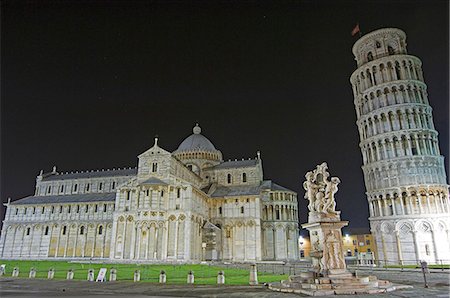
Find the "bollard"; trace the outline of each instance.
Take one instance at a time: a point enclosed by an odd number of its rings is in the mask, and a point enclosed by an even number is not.
[[[217,280],[217,284],[225,284],[225,278],[224,273],[223,271],[219,271],[218,273]]]
[[[14,267],[12,274],[12,277],[18,277],[19,275],[19,267]]]
[[[187,278],[187,283],[190,284],[194,284],[194,273],[191,269],[191,271],[189,271]]]
[[[159,283],[164,283],[165,285],[166,281],[166,274],[164,270],[161,270],[160,272],[159,279]]]
[[[54,277],[54,269],[52,268],[50,268],[48,272],[48,279],[53,279]]]
[[[72,269],[69,269],[67,273],[66,279],[68,280],[72,280],[74,276],[74,273]]]
[[[94,280],[94,269],[89,269],[88,271],[87,280],[93,282]]]
[[[135,270],[134,273],[134,282],[139,282],[140,280],[140,270]]]
[[[111,268],[110,271],[110,277],[109,281],[116,281],[117,279],[117,270],[115,268]]]
[[[36,270],[33,266],[30,270],[29,274],[29,278],[35,278],[36,274]]]
[[[250,268],[250,277],[249,284],[252,285],[258,285],[257,268],[256,264],[252,264]]]

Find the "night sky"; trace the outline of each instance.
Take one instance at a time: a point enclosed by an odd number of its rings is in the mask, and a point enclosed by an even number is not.
[[[159,134],[159,145],[169,151],[174,151],[184,138],[192,133],[192,128],[198,121],[203,132],[223,154],[224,159],[255,157],[257,149],[261,151],[265,177],[298,192],[301,223],[306,221],[306,202],[302,185],[305,173],[324,161],[328,162],[331,175],[340,177],[342,182],[336,199],[343,220],[349,220],[352,228],[368,227],[368,213],[352,90],[348,78],[357,67],[350,49],[357,38],[349,34],[358,21],[363,34],[382,27],[396,27],[406,31],[409,53],[421,58],[436,127],[440,134],[440,148],[446,159],[448,174],[449,130],[449,60],[448,1],[338,1],[300,1],[289,4],[263,5],[257,2],[210,4],[203,2],[134,2],[76,1],[24,2],[2,1],[1,34],[1,198],[4,203],[9,196],[14,200],[34,193],[35,179],[41,169],[49,172],[54,164],[61,171],[85,170],[137,166],[137,155],[153,145],[154,136]]]

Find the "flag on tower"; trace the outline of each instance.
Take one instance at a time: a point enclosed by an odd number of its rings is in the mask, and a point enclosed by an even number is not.
[[[360,33],[360,29],[359,24],[358,22],[352,31],[351,30],[351,35],[354,36],[358,33]]]

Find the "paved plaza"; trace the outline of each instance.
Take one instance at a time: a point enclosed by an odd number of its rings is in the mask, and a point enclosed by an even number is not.
[[[128,281],[98,283],[83,281],[50,280],[2,277],[0,281],[0,297],[55,297],[59,296],[76,297],[96,297],[100,296],[117,297],[229,297],[256,297],[260,298],[279,297],[287,298],[298,297],[302,295],[273,292],[262,286],[219,286],[197,285],[190,286],[186,285],[164,285],[142,282],[135,283]],[[397,283],[411,285],[415,288],[377,295],[383,297],[449,297],[449,272],[433,272],[428,274],[429,288],[424,288],[422,273],[418,271],[403,272],[399,271],[370,271],[380,279],[387,279]],[[374,295],[341,295],[338,297],[374,297]],[[368,271],[358,270],[358,274],[365,275],[369,273]]]

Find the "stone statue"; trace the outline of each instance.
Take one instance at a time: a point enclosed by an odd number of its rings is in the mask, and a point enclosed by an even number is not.
[[[306,191],[305,195],[305,199],[309,200],[308,208],[310,212],[329,213],[336,213],[335,208],[336,205],[334,196],[338,190],[338,184],[340,183],[340,179],[337,177],[333,177],[329,180],[329,175],[327,163],[324,162],[316,167],[316,169],[307,173],[305,176],[306,180],[303,184],[303,186]]]
[[[335,211],[336,204],[334,196],[337,193],[338,189],[338,184],[340,183],[340,179],[337,177],[333,177],[332,176],[331,181],[326,181],[325,196],[325,200],[323,208],[323,212],[328,213],[336,213],[336,209]]]
[[[305,199],[309,199],[309,203],[308,207],[309,211],[314,211],[314,202],[318,187],[313,181],[314,177],[313,176],[313,172],[311,171],[305,175],[306,180],[303,184],[303,186],[306,191],[305,195]]]

